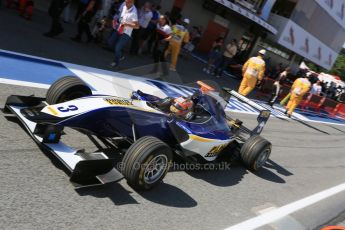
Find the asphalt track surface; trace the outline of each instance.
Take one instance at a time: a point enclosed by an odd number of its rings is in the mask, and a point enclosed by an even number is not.
[[[262,209],[282,206],[345,182],[345,127],[312,123],[308,124],[295,121],[284,121],[276,118],[270,119],[262,135],[273,143],[273,150],[270,161],[263,170],[256,174],[247,171],[239,165],[233,165],[230,170],[220,171],[170,171],[161,185],[148,192],[138,193],[129,187],[124,179],[120,182],[103,186],[76,189],[71,185],[63,168],[57,161],[42,152],[15,120],[0,116],[0,176],[0,229],[223,229],[256,216]],[[296,225],[308,229],[314,229],[335,218],[345,211],[345,191],[295,213],[283,220],[285,229],[297,229]],[[46,90],[0,84],[0,102],[3,106],[8,95],[14,94],[44,96]],[[64,137],[64,141],[76,148],[95,149],[88,139],[72,131],[67,131],[68,135]],[[251,115],[232,114],[248,123],[254,124],[255,117]],[[280,223],[273,223],[259,229],[274,229]]]

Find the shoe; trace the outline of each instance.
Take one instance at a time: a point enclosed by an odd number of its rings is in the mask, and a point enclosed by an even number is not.
[[[287,114],[287,117],[290,118],[291,118],[291,114]]]
[[[123,61],[125,58],[125,56],[123,56],[118,60]]]
[[[110,65],[111,68],[114,68],[118,66],[118,63],[114,62],[113,61]]]
[[[284,113],[285,114],[286,114],[287,116],[288,112],[286,109]]]

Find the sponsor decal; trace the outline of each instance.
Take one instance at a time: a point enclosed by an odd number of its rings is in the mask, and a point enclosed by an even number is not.
[[[55,109],[50,106],[47,107],[47,108],[52,114],[56,116],[57,114],[58,116],[58,113]]]
[[[329,54],[328,61],[327,63],[326,61],[326,64],[331,65],[333,62],[333,58],[332,54]]]
[[[320,46],[319,45],[317,54],[314,55],[314,57],[321,61],[322,57],[322,51]]]
[[[261,117],[265,118],[269,118],[271,114],[271,112],[269,111],[262,111],[260,114]]]
[[[109,104],[112,105],[116,105],[129,106],[133,105],[132,101],[124,99],[108,98],[103,99]]]
[[[338,54],[325,44],[323,43],[311,34],[299,26],[295,23],[293,21],[289,20],[278,41],[278,43],[291,50],[302,56],[319,65],[326,69],[330,69],[334,63],[335,59]],[[331,54],[332,58],[329,58],[328,54]]]
[[[331,9],[333,9],[334,1],[332,0],[327,0],[325,1],[326,3],[330,8]]]
[[[304,46],[303,45],[300,49],[305,52],[308,53],[309,53],[309,38],[308,37],[305,39]]]
[[[227,143],[225,144],[219,145],[212,148],[209,153],[206,153],[208,154],[204,157],[214,157],[218,155],[221,151],[225,149],[225,147],[229,144]]]
[[[291,26],[289,30],[289,36],[285,36],[284,39],[285,41],[289,43],[293,46],[294,46],[295,42],[294,28]]]

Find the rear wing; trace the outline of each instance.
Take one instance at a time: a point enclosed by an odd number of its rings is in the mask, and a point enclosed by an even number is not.
[[[244,127],[242,127],[243,130],[247,132],[251,135],[259,135],[262,131],[268,120],[271,114],[271,111],[263,107],[257,103],[251,100],[235,91],[228,88],[222,88],[220,95],[227,103],[230,103],[230,98],[233,97],[242,102],[250,106],[259,112],[259,114],[257,118],[258,124],[253,130],[250,130]]]

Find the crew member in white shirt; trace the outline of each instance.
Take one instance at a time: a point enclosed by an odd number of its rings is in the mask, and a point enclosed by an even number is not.
[[[125,0],[125,4],[123,7],[121,11],[120,18],[118,19],[118,23],[113,22],[114,30],[114,31],[110,38],[108,42],[115,47],[115,56],[114,60],[111,64],[111,67],[117,67],[119,64],[120,59],[123,55],[122,54],[123,49],[127,43],[128,43],[131,38],[133,30],[135,29],[139,29],[138,15],[136,7],[134,5],[134,0]]]

